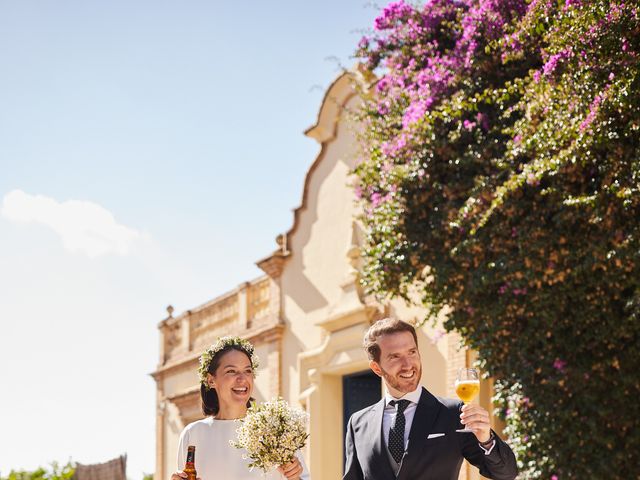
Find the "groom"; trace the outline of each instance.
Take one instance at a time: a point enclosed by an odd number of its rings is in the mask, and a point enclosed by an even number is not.
[[[422,371],[414,326],[400,320],[388,318],[374,323],[365,334],[364,345],[370,360],[369,366],[385,383],[388,393],[380,402],[355,413],[350,417],[346,437],[346,465],[343,480],[457,480],[463,458],[478,467],[484,477],[499,480],[513,480],[517,474],[516,460],[511,448],[491,430],[488,412],[477,404],[464,405],[460,414],[460,402],[436,397],[419,385]],[[457,433],[462,423],[474,433]]]

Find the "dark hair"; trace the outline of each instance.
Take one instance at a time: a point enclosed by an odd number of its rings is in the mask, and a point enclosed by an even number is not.
[[[393,318],[386,318],[379,320],[369,327],[364,337],[363,346],[367,353],[369,359],[379,363],[381,352],[377,341],[380,336],[402,332],[410,332],[415,340],[416,347],[418,343],[417,336],[414,326],[409,323]]]
[[[202,408],[203,414],[207,416],[212,415],[217,415],[219,411],[220,407],[217,391],[213,388],[207,388],[202,382],[200,386],[200,391],[202,403]],[[237,345],[228,345],[219,351],[213,356],[208,369],[208,373],[214,375],[220,364],[221,359],[224,354],[232,350],[236,350],[245,354],[251,362],[251,355],[241,347]],[[254,399],[251,397],[247,403],[247,407],[249,407]]]

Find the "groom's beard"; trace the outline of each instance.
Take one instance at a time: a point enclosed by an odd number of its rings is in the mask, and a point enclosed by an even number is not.
[[[400,392],[407,393],[414,391],[418,386],[421,376],[421,364],[418,364],[415,368],[415,373],[411,379],[402,378],[399,374],[395,375],[392,374],[380,367],[383,377],[387,385]]]

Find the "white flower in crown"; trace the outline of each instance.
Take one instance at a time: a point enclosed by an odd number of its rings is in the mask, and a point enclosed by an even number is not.
[[[248,465],[251,470],[256,467],[260,468],[265,472],[292,461],[297,451],[303,448],[309,435],[306,430],[308,414],[302,410],[290,407],[287,402],[279,398],[258,405],[254,401],[243,420],[239,420],[242,424],[237,430],[237,441],[230,441],[231,446],[241,449],[245,449],[244,457],[253,461]]]
[[[207,390],[211,389],[207,381],[207,376],[212,361],[216,354],[228,347],[232,346],[237,347],[248,355],[250,359],[254,375],[254,377],[259,366],[259,359],[254,350],[254,346],[249,342],[239,337],[229,336],[219,337],[216,343],[212,345],[204,351],[200,358],[200,365],[198,371],[199,377],[202,384]]]

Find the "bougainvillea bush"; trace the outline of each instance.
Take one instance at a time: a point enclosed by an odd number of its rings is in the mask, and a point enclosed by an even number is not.
[[[407,295],[417,287],[426,306],[435,311],[448,307],[447,328],[459,330],[468,345],[478,351],[484,369],[497,380],[497,405],[507,421],[507,432],[518,456],[523,478],[636,478],[640,469],[640,82],[640,14],[637,2],[569,0],[432,0],[423,5],[391,2],[376,20],[373,34],[361,40],[357,54],[365,66],[365,77],[377,80],[362,88],[363,157],[356,170],[356,194],[363,204],[367,233],[363,281],[369,290],[380,295]]]

